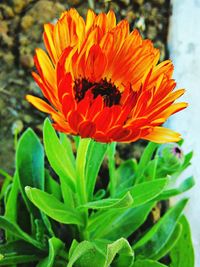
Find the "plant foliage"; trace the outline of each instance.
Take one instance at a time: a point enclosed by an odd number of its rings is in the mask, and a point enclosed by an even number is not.
[[[179,175],[190,164],[191,153],[184,156],[181,161],[166,147],[162,153],[162,146],[153,143],[149,143],[138,163],[132,158],[115,167],[115,144],[109,145],[98,143],[89,139],[76,140],[76,157],[70,139],[64,134],[57,135],[48,118],[44,124],[44,147],[34,132],[30,128],[22,135],[18,143],[16,154],[16,170],[13,177],[6,175],[0,196],[4,208],[0,217],[0,227],[3,232],[3,241],[0,247],[0,266],[5,266],[70,267],[110,267],[166,267],[194,267],[194,255],[189,226],[186,219],[182,214],[188,199],[183,199],[170,208],[156,221],[146,226],[147,218],[150,219],[153,209],[171,197],[182,193],[194,186],[194,179],[190,177],[186,179],[178,186],[174,185]],[[105,158],[108,159],[109,183],[102,188],[97,186],[99,171]],[[48,161],[45,165],[45,154]]]

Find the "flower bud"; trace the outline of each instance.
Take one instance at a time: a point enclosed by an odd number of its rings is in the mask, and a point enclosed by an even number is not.
[[[184,156],[183,152],[181,148],[178,144],[174,143],[168,143],[170,144],[162,145],[159,150],[160,159],[159,169],[163,171],[161,172],[166,172],[166,174],[171,174],[177,171],[182,165],[184,161]]]

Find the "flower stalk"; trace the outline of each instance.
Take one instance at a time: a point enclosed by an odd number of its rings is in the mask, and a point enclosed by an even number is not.
[[[87,178],[85,174],[86,167],[87,161],[87,155],[89,147],[91,140],[90,138],[86,138],[84,139],[80,139],[80,141],[78,147],[76,162],[77,179],[76,180],[76,192],[78,197],[78,201],[79,205],[83,205],[87,203],[88,199],[87,197],[86,184]],[[80,232],[84,241],[85,238],[86,240],[88,239],[88,235],[86,230],[88,218],[88,209],[86,208],[85,207],[82,211],[82,215],[84,223],[84,227],[80,227]]]
[[[110,195],[113,197],[115,194],[116,185],[115,168],[115,158],[116,146],[116,142],[114,142],[110,144],[108,148],[108,163],[109,173],[110,181],[109,185]]]

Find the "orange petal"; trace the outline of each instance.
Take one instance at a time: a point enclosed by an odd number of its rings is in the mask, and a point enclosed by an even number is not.
[[[173,131],[173,130],[167,128],[156,126],[158,127],[153,127],[151,132],[147,135],[141,138],[157,143],[161,143],[174,142],[178,142],[181,138],[179,133]]]
[[[111,9],[107,14],[107,31],[109,31],[116,26],[116,18],[115,14]]]
[[[106,58],[101,49],[99,46],[100,45],[93,45],[90,50],[89,53],[86,63],[85,68],[85,76],[90,79],[89,80],[93,81],[97,81],[103,77],[103,74],[106,67],[107,62]]]
[[[54,69],[52,64],[49,58],[45,52],[42,49],[38,48],[36,50],[36,58],[38,62],[39,67],[38,71],[40,72],[41,78],[47,82],[51,87],[56,89],[56,81],[55,77],[56,77],[55,73],[55,69]]]
[[[54,25],[53,25],[49,23],[48,24],[44,24],[44,33],[43,35],[45,46],[51,58],[54,63],[54,65],[57,61],[58,60],[57,51],[55,47],[53,37],[53,33]]]
[[[176,103],[172,105],[165,110],[159,114],[159,117],[162,117],[167,118],[177,112],[184,109],[188,106],[188,103],[184,102],[180,102],[182,103]]]
[[[96,16],[94,24],[98,26],[99,26],[99,27],[103,32],[104,34],[106,31],[106,24],[107,20],[106,15],[105,13],[101,13]]]
[[[27,101],[31,103],[33,105],[38,109],[43,112],[51,114],[53,113],[57,113],[56,112],[51,106],[41,99],[37,97],[30,95],[26,95],[26,97]]]
[[[89,9],[87,13],[86,20],[86,32],[88,32],[90,28],[91,28],[94,23],[94,21],[96,16],[94,12],[90,9]]]

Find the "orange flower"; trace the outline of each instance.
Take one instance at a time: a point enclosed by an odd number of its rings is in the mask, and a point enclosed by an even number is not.
[[[36,49],[35,64],[39,74],[33,73],[33,77],[41,89],[44,96],[51,105],[36,97],[28,95],[26,99],[38,109],[51,115],[56,130],[84,137],[90,137],[101,142],[131,142],[140,139],[145,139],[160,143],[177,141],[181,138],[178,133],[160,126],[166,121],[169,116],[186,107],[186,103],[173,103],[184,93],[184,89],[173,91],[176,84],[172,78],[173,66],[170,60],[165,61],[157,65],[159,58],[159,51],[154,48],[150,40],[143,40],[137,30],[130,32],[128,23],[125,19],[116,24],[115,14],[111,11],[97,15],[89,9],[85,22],[75,9],[71,9],[63,13],[55,25],[49,24],[44,25],[44,42],[48,55],[41,49]]]

